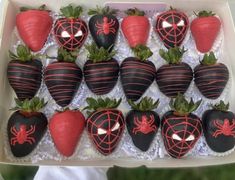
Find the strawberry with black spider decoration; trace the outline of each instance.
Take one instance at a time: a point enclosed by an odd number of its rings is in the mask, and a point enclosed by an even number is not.
[[[77,65],[75,61],[76,61],[78,53],[77,51],[70,51],[70,52],[65,49],[59,47],[58,52],[57,61],[50,64],[45,68],[44,73],[44,80],[47,87],[52,97],[56,102],[56,103],[62,107],[64,107],[70,104],[81,83],[83,75],[82,72],[81,68]]]
[[[35,56],[31,53],[29,48],[25,46],[21,45],[17,46],[16,54],[15,54],[10,51],[9,50],[9,55],[12,60],[9,63],[7,69],[7,75],[9,83],[14,90],[16,94],[20,101],[21,100],[30,99],[34,97],[40,87],[41,83],[42,75],[42,64],[40,60],[39,61],[36,55]]]
[[[135,146],[141,150],[142,151],[147,151],[149,148],[158,130],[160,123],[160,119],[158,115],[153,109],[156,109],[159,103],[159,100],[158,100],[154,102],[152,98],[147,97],[143,97],[140,102],[136,104],[133,101],[129,100],[128,102],[133,110],[129,111],[126,117],[126,124],[128,132],[130,135]]]
[[[221,26],[221,22],[219,18],[215,16],[215,14],[211,11],[207,11],[203,10],[205,11],[201,11],[197,14],[197,18],[193,20],[190,27],[192,34],[193,37],[195,41],[197,50],[202,53],[206,53],[210,51],[219,33]]]
[[[105,98],[106,99],[99,98],[96,100],[92,98],[88,98],[86,99],[88,106],[84,108],[88,110],[87,112],[89,116],[87,119],[86,124],[87,129],[90,137],[97,150],[102,154],[104,155],[108,155],[112,153],[116,148],[122,136],[125,126],[125,122],[124,117],[121,111],[116,109],[119,105],[121,103],[121,99],[117,100],[115,99]]]
[[[86,23],[80,18],[79,17],[82,12],[83,11],[81,6],[73,7],[75,6],[69,5],[60,9],[61,12],[64,17],[57,20],[56,21],[53,30],[54,35],[56,40],[60,46],[70,51],[73,51],[79,48],[81,48],[85,41],[88,35],[88,28]]]
[[[16,110],[10,117],[7,126],[8,139],[10,147],[12,152],[15,157],[23,157],[29,154],[35,149],[37,145],[40,141],[45,133],[47,128],[47,119],[45,115],[42,113],[38,111],[43,108],[46,104],[43,99],[39,99],[38,97],[34,97],[33,99],[29,100],[27,99],[23,101],[16,99],[16,107],[11,110]]]
[[[208,53],[210,54],[205,54],[202,61],[201,60],[200,64],[195,67],[194,72],[194,79],[195,83],[202,95],[209,99],[215,99],[219,98],[223,91],[229,79],[229,72],[227,66],[222,63],[217,63],[217,60],[213,52]]]
[[[85,125],[85,118],[83,114],[78,110],[74,110],[66,109],[63,111],[57,111],[51,118],[49,122],[49,127],[50,133],[56,148],[61,154],[67,157],[71,156],[74,152],[84,129]]]
[[[94,42],[93,44],[89,45],[86,46],[86,50],[87,49],[89,53],[88,55],[88,59],[85,64],[83,69],[85,81],[88,87],[91,91],[97,95],[103,95],[109,93],[114,87],[117,82],[119,74],[119,65],[116,59],[113,58],[116,52],[112,51],[113,52],[109,52],[109,49],[107,50],[102,47],[98,48]]]
[[[137,45],[136,47],[132,49],[136,57],[129,57],[125,59],[124,60],[121,65],[120,72],[121,81],[124,92],[127,98],[133,101],[135,101],[139,99],[151,85],[155,78],[156,70],[155,66],[152,62],[147,60],[153,54],[149,48],[143,45]]]
[[[168,51],[160,50],[159,53],[162,58],[168,62],[169,63],[162,66],[157,70],[156,77],[156,81],[161,92],[166,95],[166,96],[171,98],[176,97],[178,93],[184,94],[187,90],[193,78],[193,72],[191,68],[187,63],[183,62],[182,61],[183,54],[186,52],[184,48],[174,47],[175,48],[170,48]]]
[[[103,8],[101,8],[97,6],[97,8],[95,9],[90,9],[88,13],[90,15],[94,15],[90,18],[89,23],[89,29],[92,36],[95,42],[99,48],[102,47],[105,49],[109,49],[110,52],[114,46],[118,32],[119,28],[119,23],[116,17],[115,16],[117,12],[117,10],[116,9],[112,9],[107,6]]]
[[[187,15],[184,13],[175,9],[171,8],[171,9],[158,15],[156,21],[155,30],[158,35],[160,39],[163,43],[166,48],[172,48],[176,46],[180,46],[185,38],[186,35],[189,27],[189,21]]]
[[[39,9],[24,7],[20,8],[21,12],[17,14],[16,19],[16,26],[20,36],[24,42],[31,50],[35,52],[41,50],[43,47],[51,30],[53,21],[51,16],[50,15],[48,10],[46,10],[46,7],[47,6],[43,5],[38,8]]]
[[[122,22],[121,24],[121,28],[124,35],[130,47],[133,48],[137,46],[138,45],[146,45],[149,35],[150,28],[150,24],[148,19],[145,15],[144,11],[142,11],[136,8],[132,9],[128,9],[127,11],[124,12],[129,16],[124,17]]]
[[[208,145],[212,150],[216,152],[221,153],[228,151],[234,148],[235,144],[235,117],[234,113],[228,110],[229,108],[229,104],[230,103],[226,104],[222,101],[221,100],[219,104],[212,105],[212,109],[205,111],[202,117],[203,126],[203,130],[206,141]]]
[[[202,132],[202,123],[199,117],[192,113],[194,111],[200,106],[201,101],[194,103],[192,99],[189,103],[183,95],[179,94],[176,98],[170,101],[170,106],[172,110],[164,114],[161,120],[161,130],[162,136],[166,150],[169,155],[174,158],[181,158],[191,150],[192,150],[197,142],[201,136]]]

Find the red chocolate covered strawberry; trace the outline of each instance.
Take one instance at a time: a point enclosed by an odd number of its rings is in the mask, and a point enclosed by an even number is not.
[[[112,57],[115,55],[115,52],[108,52],[110,51],[103,48],[104,47],[98,48],[94,43],[86,47],[89,53],[88,58],[83,68],[85,81],[90,90],[97,95],[103,95],[109,93],[114,87],[118,79],[119,71],[119,66],[118,62]]]
[[[150,28],[150,24],[148,19],[145,15],[144,11],[141,11],[136,8],[132,9],[128,9],[125,13],[129,16],[123,18],[123,20],[121,24],[121,28],[123,33],[131,48],[133,48],[137,46],[138,45],[146,45],[146,43],[148,39]]]
[[[73,99],[73,98],[79,87],[82,80],[82,71],[75,62],[77,57],[77,51],[73,51],[69,52],[65,49],[61,48],[58,51],[58,55],[57,60],[59,61],[51,63],[47,66],[44,72],[44,80],[47,87],[51,95],[58,105],[64,107],[70,104]]]
[[[221,27],[221,23],[218,17],[216,17],[214,13],[212,11],[208,12],[209,11],[202,11],[197,14],[198,17],[192,21],[191,26],[190,28],[196,44],[196,46],[199,52],[204,53],[209,52],[211,49],[219,32]]]
[[[88,33],[88,28],[85,22],[81,19],[79,17],[83,10],[81,6],[74,7],[71,5],[65,7],[60,9],[61,13],[65,16],[64,18],[60,18],[56,21],[53,29],[54,35],[59,45],[68,50],[72,51],[81,47],[84,43],[87,37]]]
[[[37,9],[24,8],[24,7],[20,9],[22,11],[16,15],[16,26],[20,36],[26,45],[33,51],[37,51],[41,50],[45,43],[52,27],[53,20],[52,19],[49,14],[49,10],[46,10],[45,5],[43,5]]]
[[[14,90],[16,94],[20,101],[21,100],[30,99],[34,97],[40,87],[41,83],[42,75],[42,65],[41,61],[37,60],[36,56],[32,55],[28,47],[21,45],[17,46],[17,50],[16,54],[15,54],[10,51],[9,52],[11,60],[8,65],[7,71],[7,75],[9,82],[11,86]]]
[[[51,119],[50,118],[49,127],[50,133],[57,149],[61,154],[68,157],[72,155],[73,154],[77,144],[84,129],[85,125],[85,118],[82,113],[78,110],[66,110],[62,112],[57,112],[53,115]]]
[[[91,139],[93,142],[97,150],[104,155],[108,155],[112,153],[114,151],[118,144],[120,140],[124,130],[125,126],[125,121],[122,112],[116,109],[119,105],[121,103],[121,99],[120,98],[117,102],[116,99],[112,100],[108,98],[104,99],[100,98],[96,100],[92,98],[87,98],[87,100],[88,106],[84,109],[88,109],[88,112],[89,116],[86,123],[87,129]]]

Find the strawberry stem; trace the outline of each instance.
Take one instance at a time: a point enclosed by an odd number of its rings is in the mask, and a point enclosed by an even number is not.
[[[182,49],[176,46],[177,47],[174,47],[167,50],[169,51],[163,51],[165,50],[161,49],[159,51],[160,56],[170,64],[177,64],[181,63],[183,55],[187,50],[184,49],[184,46]]]
[[[20,7],[20,12],[24,12],[29,10],[33,10],[46,11],[51,11],[49,10],[48,10],[45,4],[41,5],[41,6],[37,8],[27,7]]]
[[[138,45],[133,48],[132,47],[133,52],[138,59],[142,61],[146,61],[147,59],[153,55],[153,53],[147,46],[143,45],[139,44],[141,45]]]
[[[93,63],[101,62],[106,61],[108,61],[112,59],[112,58],[116,53],[116,51],[109,52],[111,51],[109,50],[113,47],[111,46],[107,49],[103,48],[105,47],[100,47],[99,49],[95,43],[91,43],[93,44],[87,45],[85,47],[89,53],[88,55],[88,59],[92,61],[93,61]]]
[[[201,62],[199,62],[203,65],[213,65],[217,63],[217,60],[214,53],[212,52],[208,53],[210,54],[205,54]]]
[[[28,47],[23,45],[18,45],[16,50],[16,54],[15,54],[11,51],[9,49],[9,56],[12,60],[16,60],[24,62],[30,61],[37,57],[39,57],[39,55],[33,55]]]
[[[220,103],[213,105],[211,103],[211,107],[215,110],[223,111],[224,112],[228,111],[229,107],[229,103],[225,104],[225,102],[221,100]]]
[[[79,50],[69,51],[65,49],[62,47],[61,46],[58,50],[57,60],[60,62],[68,62],[75,63],[76,60],[78,55]]]
[[[145,12],[140,10],[137,8],[131,8],[125,11],[125,13],[129,16],[144,16],[145,14]]]
[[[182,116],[187,115],[191,113],[197,109],[201,103],[202,100],[197,101],[199,102],[194,103],[192,99],[192,97],[189,103],[184,96],[185,95],[183,95],[179,93],[175,99],[171,99],[170,104],[169,104],[171,108],[174,112],[176,114],[180,116]]]
[[[206,17],[215,16],[215,13],[211,12],[213,11],[208,11],[204,10],[202,11],[198,12],[200,13],[195,13],[194,11],[194,14],[198,17]]]
[[[130,106],[131,106],[133,110],[144,111],[150,111],[157,108],[159,104],[159,99],[154,102],[152,98],[148,97],[144,97],[144,99],[143,97],[139,103],[135,103],[131,100],[129,98],[128,102]]]
[[[108,6],[103,7],[103,8],[99,6],[95,6],[97,7],[93,9],[91,9],[88,11],[88,15],[106,15],[104,16],[112,15],[116,15],[118,11],[117,9],[113,9]]]
[[[61,12],[63,16],[65,16],[67,18],[72,18],[76,19],[79,18],[79,17],[83,11],[83,8],[80,6],[76,6],[76,7],[70,4],[70,5],[67,6],[60,9]]]

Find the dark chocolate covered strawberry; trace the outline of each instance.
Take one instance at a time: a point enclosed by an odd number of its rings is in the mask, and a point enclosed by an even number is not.
[[[67,109],[64,111],[55,113],[50,120],[49,125],[50,134],[57,149],[61,154],[68,157],[72,155],[74,152],[85,126],[85,118],[82,113],[78,110],[71,110]]]
[[[115,41],[118,33],[119,27],[119,23],[116,17],[115,17],[117,10],[109,8],[109,6],[107,6],[103,8],[98,7],[95,9],[90,9],[88,13],[90,15],[94,15],[90,18],[89,23],[89,29],[92,36],[95,42],[99,48],[102,47],[105,49],[109,49],[111,51],[114,46]]]
[[[213,52],[210,52],[210,54],[205,54],[203,59],[198,66],[195,67],[194,72],[194,79],[195,83],[199,90],[206,98],[213,99],[217,99],[222,93],[228,81],[229,77],[229,72],[227,66],[222,63],[217,63],[217,60]]]
[[[166,64],[162,66],[157,70],[156,77],[156,81],[161,92],[167,96],[172,98],[177,96],[178,93],[184,94],[187,90],[193,78],[193,72],[191,68],[187,63],[183,62],[182,61],[183,54],[185,53],[185,50],[178,47],[173,47],[175,48],[170,48],[167,52],[161,49],[159,52],[160,56],[167,61],[168,64]]]
[[[16,19],[16,26],[20,36],[26,45],[33,51],[38,51],[42,49],[44,45],[51,30],[53,22],[52,18],[50,15],[48,10],[46,10],[46,7],[47,6],[43,5],[38,8],[39,9],[32,8],[28,8],[24,7],[20,8],[21,12],[17,14]]]
[[[42,75],[42,65],[41,61],[37,60],[36,56],[32,55],[28,47],[21,45],[20,44],[17,48],[17,53],[15,54],[10,51],[9,50],[11,60],[8,65],[7,72],[7,74],[8,80],[11,86],[14,90],[16,94],[20,101],[21,100],[30,99],[34,97],[40,87],[41,83]]]
[[[142,45],[137,45],[133,50],[136,57],[129,57],[125,59],[124,60],[121,65],[120,71],[121,79],[122,86],[127,99],[134,101],[138,100],[145,92],[150,86],[154,80],[156,72],[156,68],[152,62],[147,60],[152,54],[151,50],[147,47]]]
[[[43,99],[38,99],[40,98],[36,97],[30,100],[26,99],[27,100],[21,101],[16,99],[16,107],[11,110],[17,110],[10,116],[7,127],[8,137],[9,144],[12,152],[15,157],[23,157],[31,153],[35,148],[39,142],[42,138],[47,128],[47,119],[45,115],[42,113],[38,111],[46,105],[46,104]]]
[[[44,72],[44,80],[47,87],[52,97],[56,102],[60,106],[64,107],[70,104],[81,83],[82,79],[82,71],[79,66],[75,63],[77,56],[77,52],[75,51],[68,52],[66,49],[60,48],[58,51],[58,55],[57,60],[59,61],[52,63],[47,66]]]
[[[102,99],[100,98],[96,100],[92,98],[87,98],[86,102],[87,100],[88,105],[85,109],[89,110],[88,111],[89,116],[86,123],[87,129],[90,137],[97,150],[104,155],[108,155],[112,153],[114,151],[118,144],[120,140],[124,130],[125,126],[125,122],[124,117],[121,111],[116,109],[119,105],[121,103],[121,99],[120,98],[117,102],[116,99],[112,100],[108,98]]]
[[[70,5],[67,6],[60,9],[61,12],[64,17],[57,20],[56,21],[53,30],[54,35],[56,40],[60,46],[68,50],[73,51],[76,49],[81,48],[81,47],[84,43],[87,37],[88,33],[88,28],[85,22],[80,18],[79,17],[82,12],[83,11],[81,6],[73,7],[74,6]]]
[[[195,103],[192,100],[189,102],[185,99],[183,95],[179,94],[174,101],[173,98],[170,103],[170,106],[172,110],[164,114],[161,120],[161,130],[162,136],[167,153],[171,156],[175,158],[181,158],[191,150],[195,147],[194,146],[198,140],[201,136],[202,132],[202,124],[200,118],[194,114],[192,112],[196,110],[200,104],[201,100]]]
[[[85,81],[88,87],[91,91],[97,95],[103,95],[109,93],[114,87],[118,79],[119,71],[119,65],[117,61],[113,57],[115,54],[115,52],[109,52],[109,49],[107,50],[103,48],[104,47],[98,48],[94,43],[86,47],[89,53],[88,58],[88,59],[85,64],[83,69]]]
[[[202,117],[203,125],[203,130],[206,141],[208,145],[213,151],[221,153],[228,151],[234,148],[235,144],[235,116],[233,112],[229,111],[228,112],[229,106],[229,104],[225,104],[222,100],[220,103],[213,106],[212,105],[213,108],[209,110],[205,111]]]
[[[146,152],[149,148],[158,130],[160,123],[160,119],[158,115],[153,109],[157,108],[158,104],[159,104],[159,100],[158,100],[154,102],[152,98],[144,97],[140,102],[136,104],[132,101],[130,100],[128,101],[133,110],[129,111],[126,117],[126,124],[128,132],[130,135],[135,146],[141,150]]]
[[[158,35],[160,39],[164,44],[167,49],[172,48],[176,46],[180,46],[185,38],[186,35],[189,27],[189,22],[188,18],[186,14],[180,11],[171,8],[171,9],[158,15],[157,18],[156,23],[155,30]]]

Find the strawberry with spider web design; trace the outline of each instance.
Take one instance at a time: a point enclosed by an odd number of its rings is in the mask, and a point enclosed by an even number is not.
[[[87,37],[88,33],[88,28],[85,22],[81,19],[79,17],[83,10],[81,6],[74,7],[71,5],[68,6],[60,9],[60,10],[65,17],[64,18],[60,18],[56,21],[54,26],[53,31],[55,38],[59,45],[68,50],[72,51],[76,49],[81,47],[84,43]]]
[[[172,110],[164,114],[161,121],[161,129],[162,137],[164,142],[165,148],[169,155],[174,158],[180,158],[182,157],[190,151],[194,146],[201,136],[202,132],[202,123],[199,117],[191,113],[197,109],[201,102],[201,101],[194,103],[192,100],[189,102],[185,99],[183,95],[179,94],[174,101],[173,98],[170,103],[170,108],[171,106]]]
[[[104,155],[108,155],[112,153],[116,148],[120,140],[124,130],[125,126],[125,121],[122,112],[116,109],[119,105],[121,102],[121,98],[117,101],[116,99],[112,100],[108,98],[103,99],[99,98],[96,100],[92,98],[87,98],[86,100],[88,104],[88,106],[84,108],[87,109],[87,113],[89,114],[86,124],[89,135],[92,141],[96,148],[100,153]]]

